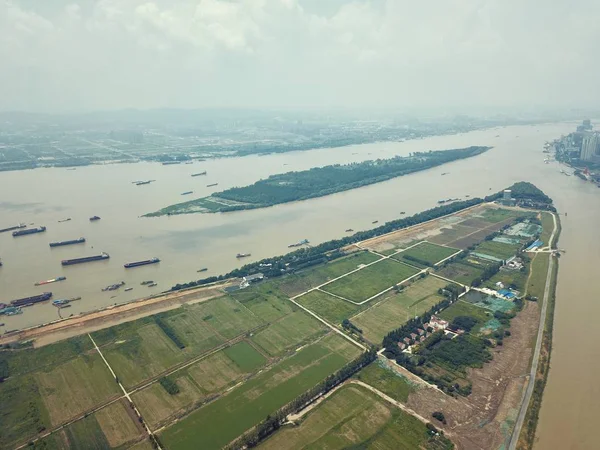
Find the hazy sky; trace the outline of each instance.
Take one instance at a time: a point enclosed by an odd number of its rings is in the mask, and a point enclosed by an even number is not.
[[[397,108],[463,106],[570,106],[597,107],[600,103],[600,0],[383,0],[361,1],[321,0],[109,0],[0,0],[0,110],[63,111],[122,108],[183,107],[319,108],[340,107]]]

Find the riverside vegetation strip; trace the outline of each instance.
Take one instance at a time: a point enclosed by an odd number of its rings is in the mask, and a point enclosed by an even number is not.
[[[343,165],[335,165],[313,168],[308,170],[274,175],[248,186],[231,188],[214,194],[210,196],[172,205],[145,215],[147,217],[194,213],[211,213],[260,208],[274,205],[324,196],[388,180],[415,172],[432,168],[453,161],[476,156],[492,148],[480,145],[465,148],[440,151],[416,152],[407,157],[396,157],[388,159],[381,159]]]

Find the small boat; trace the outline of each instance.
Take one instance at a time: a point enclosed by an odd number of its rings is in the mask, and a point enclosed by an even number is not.
[[[70,218],[64,218],[66,219],[59,220],[58,223],[60,223],[67,222],[73,220]]]
[[[143,281],[139,284],[144,285],[149,285],[155,282],[151,280],[147,280],[149,281]]]
[[[35,286],[39,286],[56,282],[66,280],[66,277],[62,276],[59,277],[43,281],[36,282],[35,285]]]
[[[440,175],[443,176],[444,176],[448,174],[448,172],[445,172]]]
[[[207,271],[209,269],[207,268],[202,268],[196,271],[198,272],[198,273]]]
[[[348,229],[346,229],[345,232],[353,232],[354,230],[350,228]]]
[[[75,168],[68,168],[65,170],[68,170],[73,171],[77,169]]]
[[[377,224],[378,222],[378,220],[376,220],[371,223],[373,224]]]
[[[236,258],[242,258],[251,256],[251,254],[249,253],[238,253],[236,256]]]
[[[212,184],[208,184],[207,187],[211,187],[219,185],[217,184],[219,183],[214,183]]]
[[[181,193],[181,195],[188,195],[193,193],[193,191],[188,191]]]
[[[157,283],[154,282],[147,285],[149,287],[153,287],[157,286]]]
[[[149,180],[145,181],[139,181],[134,184],[137,186],[150,184],[152,182]]]
[[[305,245],[309,243],[309,241],[308,239],[304,239],[298,242],[293,244],[289,244],[288,247],[288,248],[292,248],[299,247],[303,245]]]
[[[101,219],[100,217],[95,215],[95,216],[90,217],[89,220],[90,221],[96,221]]]
[[[402,215],[406,214],[405,211],[401,211],[400,214]]]
[[[129,288],[125,288],[124,291],[127,292],[133,290],[133,287],[127,287]]]
[[[192,177],[202,176],[207,174],[207,172],[205,171],[197,173],[195,173],[191,174]]]

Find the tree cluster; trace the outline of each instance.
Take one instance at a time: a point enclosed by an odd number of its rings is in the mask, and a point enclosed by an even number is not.
[[[156,323],[161,329],[172,341],[178,348],[183,349],[186,347],[185,345],[177,335],[172,327],[165,321],[159,316],[154,317]]]
[[[161,377],[159,380],[160,385],[171,395],[175,395],[179,393],[181,391],[175,381],[168,377]]]

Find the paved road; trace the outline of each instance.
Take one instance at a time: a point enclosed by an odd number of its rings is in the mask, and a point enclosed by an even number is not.
[[[550,257],[544,293],[541,314],[541,316],[533,358],[527,387],[522,401],[519,413],[511,438],[508,449],[515,450],[517,445],[527,411],[528,407],[530,403],[535,383],[535,379],[537,372],[542,343],[542,339],[546,321],[547,306],[548,306],[552,274],[555,261],[551,255]],[[554,228],[551,236],[549,242],[552,243],[557,229],[556,215],[552,214],[554,224]]]

